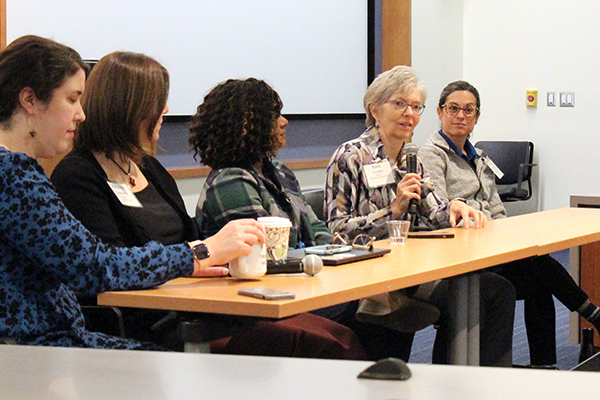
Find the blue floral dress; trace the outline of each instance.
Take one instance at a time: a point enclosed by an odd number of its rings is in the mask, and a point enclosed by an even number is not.
[[[0,146],[0,337],[8,337],[20,344],[131,349],[155,349],[156,346],[86,331],[83,317],[74,291],[91,294],[109,290],[126,290],[148,288],[193,272],[193,258],[187,244],[167,246],[152,242],[144,247],[124,248],[105,245],[92,235],[64,206],[37,161],[21,153],[13,153]]]

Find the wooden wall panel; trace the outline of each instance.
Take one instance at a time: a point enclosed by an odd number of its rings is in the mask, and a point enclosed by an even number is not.
[[[600,243],[592,243],[587,245],[581,246],[580,255],[580,263],[581,267],[580,272],[580,277],[581,287],[589,296],[591,301],[596,304],[600,304]],[[584,327],[593,328],[592,324],[581,318],[581,326]],[[595,332],[595,345],[600,346],[600,336]]]
[[[411,0],[382,0],[382,70],[386,71],[397,65],[411,65]]]
[[[4,49],[7,45],[6,40],[7,40],[6,35],[6,0],[0,0],[0,50]]]

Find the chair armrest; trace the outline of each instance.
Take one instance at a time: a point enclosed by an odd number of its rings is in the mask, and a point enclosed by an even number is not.
[[[119,308],[110,306],[101,306],[88,305],[84,306],[81,306],[82,312],[86,321],[86,328],[95,331],[99,331],[106,334],[115,336],[126,337],[123,315]]]
[[[530,164],[526,164],[522,163],[523,164],[519,164],[519,170],[518,179],[517,190],[520,191],[525,171],[525,167],[530,168],[536,166],[538,165],[534,163]],[[529,191],[531,192],[531,187]]]

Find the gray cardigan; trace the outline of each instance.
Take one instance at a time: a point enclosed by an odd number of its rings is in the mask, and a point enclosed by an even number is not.
[[[418,156],[431,177],[435,192],[446,203],[450,200],[458,198],[465,199],[468,205],[484,212],[488,220],[506,217],[506,211],[497,192],[494,174],[491,169],[485,162],[487,155],[481,149],[476,149],[478,155],[475,159],[476,172],[466,160],[454,152],[442,136],[436,131],[419,150]]]

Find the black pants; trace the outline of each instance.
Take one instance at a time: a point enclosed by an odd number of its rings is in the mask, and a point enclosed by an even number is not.
[[[373,324],[363,323],[356,320],[355,315],[358,308],[358,301],[350,302],[313,311],[312,313],[328,318],[345,326],[351,329],[358,338],[366,353],[369,360],[376,361],[386,358],[391,357],[399,358],[405,361],[409,360],[414,337],[414,333],[406,333],[400,332],[381,326]]]
[[[518,300],[524,300],[524,306],[525,322],[530,351],[530,363],[536,365],[550,365],[556,363],[556,318],[554,302],[552,296],[554,296],[571,311],[577,310],[588,298],[587,294],[578,286],[562,265],[550,256],[546,255],[528,258],[497,266],[491,269],[511,282],[515,287]]]

